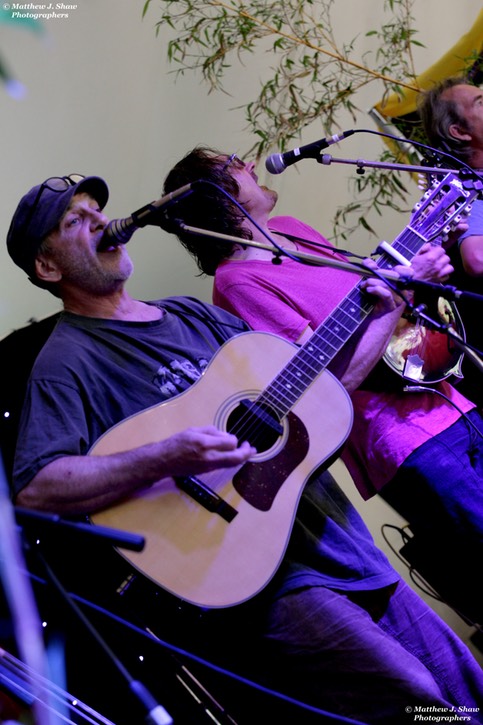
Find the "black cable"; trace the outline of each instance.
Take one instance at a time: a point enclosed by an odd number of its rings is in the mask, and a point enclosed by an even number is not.
[[[453,610],[467,625],[473,627],[479,632],[481,627],[455,606],[443,597],[417,569],[410,561],[400,554],[391,543],[385,533],[385,529],[392,529],[398,532],[401,536],[404,545],[408,544],[414,537],[408,536],[404,529],[392,524],[385,524],[381,525],[381,533],[387,545],[393,554],[407,568],[411,580],[418,589],[424,594],[429,597]],[[406,525],[409,529],[411,525]]]
[[[410,139],[370,129],[355,129],[352,133],[366,133],[390,139],[400,143],[410,144],[426,150],[431,154],[435,154],[437,157],[441,155],[455,163],[457,168],[464,168],[472,176],[483,179],[482,175],[480,174],[468,164],[460,159],[444,151],[435,148],[427,144]]]
[[[440,391],[434,388],[416,385],[414,386],[408,385],[403,388],[403,392],[417,393],[424,392],[424,393],[429,392],[435,393],[444,399],[458,411],[468,425],[469,424],[478,435],[483,438],[483,432],[481,432],[465,412],[452,400],[446,395]],[[477,410],[475,408],[471,410]]]

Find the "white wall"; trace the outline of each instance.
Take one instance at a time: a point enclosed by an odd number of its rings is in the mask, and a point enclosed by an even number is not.
[[[1,129],[0,142],[1,156],[0,236],[3,240],[20,195],[49,176],[73,172],[102,175],[109,183],[112,195],[106,211],[112,217],[123,217],[160,195],[162,182],[171,165],[196,144],[204,143],[229,151],[244,151],[252,145],[241,112],[232,109],[249,100],[270,60],[269,55],[248,57],[245,67],[237,66],[231,73],[227,88],[233,95],[209,94],[198,77],[187,75],[177,81],[166,62],[166,39],[162,33],[156,38],[157,2],[153,4],[144,20],[140,19],[144,0],[77,0],[78,8],[69,12],[69,18],[47,21],[43,37],[13,25],[0,25],[0,51],[27,90],[23,100],[12,99],[0,85]],[[138,232],[129,246],[137,268],[129,289],[143,299],[174,294],[192,294],[209,300],[211,281],[197,277],[195,265],[171,236],[149,227]],[[355,169],[340,165],[324,167],[308,161],[266,181],[280,192],[279,212],[294,214],[328,232],[334,209],[350,200],[347,180]],[[443,54],[473,23],[480,8],[473,0],[416,0],[414,13],[418,19],[419,39],[427,47],[414,49],[417,71],[421,71]],[[0,250],[0,337],[25,324],[31,317],[42,318],[57,309],[56,299],[29,284],[24,274],[12,264],[2,243]],[[336,0],[336,22],[346,40],[377,25],[382,0]],[[336,464],[337,477],[350,495],[372,529],[381,547],[387,549],[378,532],[382,522],[402,523],[381,500],[362,503],[341,464]],[[376,137],[357,134],[331,149],[333,157],[375,159],[381,146]],[[379,223],[380,238],[393,238],[406,224],[406,217],[388,213]],[[359,104],[364,112],[379,100],[383,88],[375,84],[360,97]],[[375,241],[359,235],[352,242],[353,249],[368,252],[375,246]],[[307,143],[325,135],[322,122],[307,130],[301,142]],[[363,111],[356,125],[350,118],[342,128],[375,128]],[[451,613],[443,610],[443,615],[466,637],[468,632]]]

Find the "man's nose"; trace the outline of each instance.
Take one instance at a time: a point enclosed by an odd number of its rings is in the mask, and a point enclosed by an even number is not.
[[[93,212],[91,220],[91,227],[94,229],[106,228],[109,221],[108,217],[102,212]]]

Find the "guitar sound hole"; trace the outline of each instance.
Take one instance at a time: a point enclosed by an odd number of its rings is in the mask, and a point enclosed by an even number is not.
[[[283,432],[283,428],[274,412],[269,406],[257,403],[247,399],[241,401],[239,405],[232,411],[228,418],[227,425],[227,431],[237,436],[240,442],[247,441],[260,453],[269,449],[274,445]]]

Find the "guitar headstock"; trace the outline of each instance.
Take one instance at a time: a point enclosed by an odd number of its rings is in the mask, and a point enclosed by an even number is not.
[[[478,182],[464,182],[456,175],[448,172],[441,180],[434,180],[419,202],[414,206],[409,227],[423,237],[426,242],[442,243],[457,226],[470,212],[472,203],[478,195],[480,190]]]

